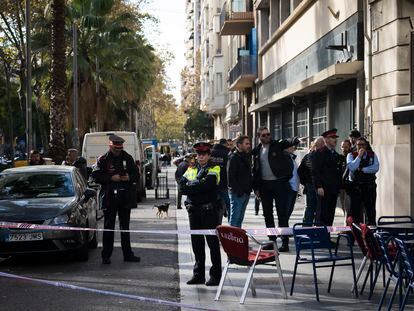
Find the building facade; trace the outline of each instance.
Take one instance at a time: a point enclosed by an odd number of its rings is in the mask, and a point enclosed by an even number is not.
[[[275,139],[297,136],[309,138],[302,146],[305,150],[313,139],[329,128],[338,128],[340,139],[345,139],[351,129],[357,128],[370,140],[380,160],[381,168],[377,176],[378,186],[377,209],[379,215],[414,214],[413,142],[414,136],[412,123],[414,118],[411,96],[411,34],[413,30],[414,2],[407,0],[256,0],[254,4],[258,42],[258,72],[252,104],[248,110],[253,116],[253,130],[265,125],[270,129]]]

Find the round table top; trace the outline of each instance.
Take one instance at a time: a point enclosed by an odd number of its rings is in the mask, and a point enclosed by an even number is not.
[[[377,229],[383,230],[392,229],[410,230],[414,230],[414,222],[408,222],[404,223],[389,223],[385,224],[377,225]]]

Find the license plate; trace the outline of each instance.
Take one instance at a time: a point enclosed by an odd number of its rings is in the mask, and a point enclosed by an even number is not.
[[[6,242],[11,242],[30,241],[36,241],[43,240],[43,234],[41,233],[10,233]]]

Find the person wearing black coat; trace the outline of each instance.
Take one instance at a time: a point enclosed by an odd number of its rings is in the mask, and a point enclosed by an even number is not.
[[[322,133],[326,145],[316,152],[312,160],[312,169],[313,183],[317,193],[318,203],[316,218],[317,222],[330,227],[333,224],[338,195],[342,184],[342,161],[339,154],[335,150],[337,139],[337,129],[333,129]]]
[[[116,135],[109,136],[110,144],[110,150],[98,159],[97,163],[92,173],[92,178],[98,183],[102,185],[102,190],[104,193],[103,201],[104,211],[104,229],[114,230],[115,226],[116,216],[118,213],[120,228],[122,230],[129,230],[130,216],[131,208],[136,206],[136,190],[133,184],[139,181],[139,173],[132,156],[123,150],[124,139]],[[114,231],[104,231],[103,236],[102,264],[111,264],[110,258],[113,251],[114,235]],[[121,232],[121,245],[124,257],[124,261],[135,262],[140,262],[140,257],[135,256],[131,248],[129,232]]]
[[[289,193],[290,187],[289,180],[292,178],[293,166],[292,160],[288,153],[283,150],[284,145],[282,140],[276,141],[271,139],[269,130],[265,127],[260,127],[257,132],[260,143],[252,152],[253,160],[253,188],[257,197],[262,201],[262,205],[265,222],[267,228],[271,228],[275,227],[273,212],[273,203],[275,200],[279,227],[288,227]],[[287,236],[282,236],[282,246],[278,251],[289,251]],[[269,239],[276,241],[276,236],[271,235]]]
[[[218,192],[221,199],[225,208],[223,211],[225,215],[229,215],[230,207],[230,200],[228,191],[227,178],[227,164],[228,160],[229,150],[227,146],[227,139],[220,139],[218,144],[215,144],[211,150],[211,162],[216,165],[220,166],[220,179],[219,188]]]
[[[241,228],[244,217],[245,211],[249,201],[252,188],[251,161],[250,153],[251,146],[250,141],[248,136],[239,136],[236,141],[236,150],[230,155],[227,168],[228,178],[228,184],[230,192],[230,200],[231,204],[229,218],[229,225]]]

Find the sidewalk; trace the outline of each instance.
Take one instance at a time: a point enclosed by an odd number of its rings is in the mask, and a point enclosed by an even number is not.
[[[350,267],[336,267],[331,290],[331,294],[327,292],[330,268],[317,269],[320,298],[320,303],[316,301],[313,282],[312,265],[299,265],[293,296],[289,296],[295,257],[295,247],[292,238],[290,242],[290,253],[282,253],[280,257],[288,299],[286,300],[282,298],[276,267],[272,266],[258,266],[253,277],[255,281],[257,296],[253,298],[249,289],[244,305],[240,305],[239,301],[247,275],[247,267],[236,266],[228,272],[225,284],[219,302],[213,301],[218,287],[207,287],[203,285],[186,285],[186,281],[192,277],[193,257],[191,247],[190,236],[178,235],[179,243],[178,247],[181,302],[219,310],[260,310],[290,308],[288,310],[338,310],[338,306],[342,310],[375,310],[379,301],[383,290],[382,281],[379,280],[371,302],[367,300],[368,293],[366,289],[363,297],[356,299],[350,292],[352,284],[352,275]],[[252,196],[248,206],[243,224],[243,228],[264,228],[264,219],[260,211],[258,216],[254,216],[254,200]],[[297,202],[292,216],[290,220],[290,226],[296,223],[301,222],[304,208],[304,199],[303,195]],[[177,211],[177,230],[189,230],[187,211],[183,209]],[[343,226],[343,215],[342,210],[338,208],[336,212],[335,224]],[[353,248],[356,253],[356,272],[361,262],[362,256],[357,246]],[[211,265],[207,245],[206,247],[206,275],[208,279],[208,270]],[[222,251],[222,259],[223,265],[227,259],[226,255]],[[391,285],[388,293],[391,294],[395,286]],[[396,298],[394,305],[397,310],[398,303]],[[227,224],[227,219],[223,218],[223,224]],[[410,310],[411,306],[407,306],[406,310]]]

